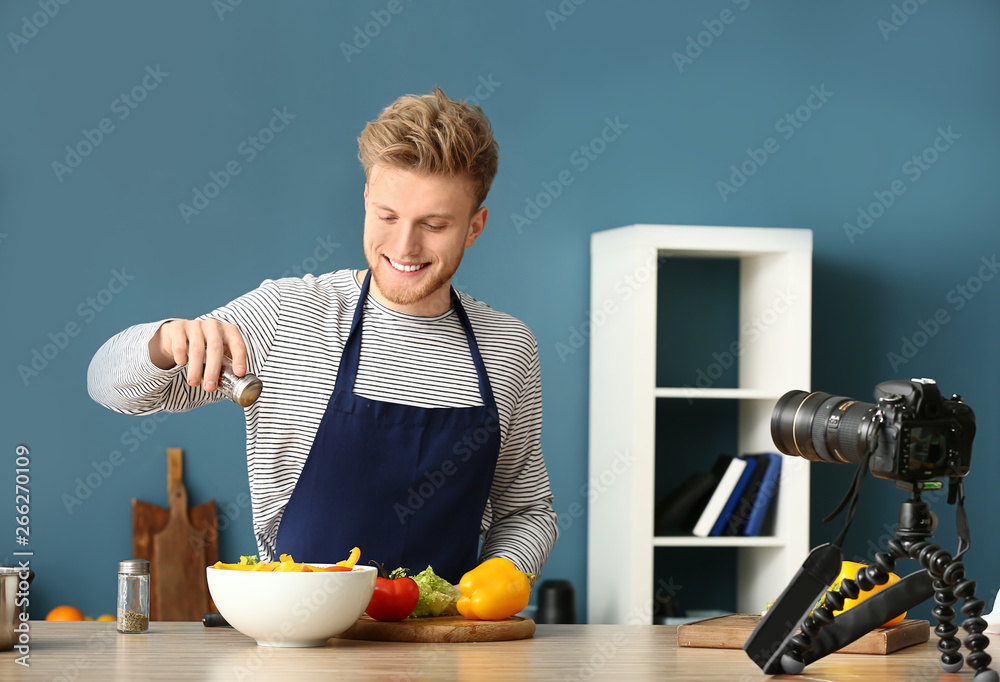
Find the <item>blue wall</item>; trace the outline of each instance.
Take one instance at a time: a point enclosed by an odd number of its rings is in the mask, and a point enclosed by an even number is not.
[[[1000,552],[988,502],[998,479],[998,311],[997,242],[999,7],[989,0],[813,3],[715,0],[695,3],[625,2],[390,3],[252,2],[68,3],[49,19],[37,0],[11,0],[0,5],[0,121],[0,287],[3,307],[0,476],[11,481],[17,445],[30,448],[32,564],[39,575],[30,606],[35,618],[59,603],[75,603],[91,616],[113,611],[115,561],[131,555],[130,498],[166,505],[165,447],[182,446],[191,504],[216,499],[224,516],[221,555],[230,559],[252,550],[242,413],[230,403],[147,421],[115,414],[89,401],[85,384],[86,365],[101,342],[128,325],[170,316],[193,317],[283,273],[361,266],[362,179],[355,139],[366,122],[402,93],[425,93],[437,84],[455,98],[477,97],[494,124],[503,154],[486,231],[457,274],[457,286],[530,324],[540,343],[545,397],[544,446],[563,531],[544,576],[574,581],[585,614],[586,517],[571,517],[587,480],[588,348],[557,352],[588,321],[589,233],[637,222],[810,228],[815,234],[813,388],[868,400],[875,384],[892,377],[935,376],[947,392],[961,392],[981,417],[967,493],[975,546],[966,563],[990,604],[997,589]],[[887,482],[871,480],[845,552],[862,557],[895,520],[900,496]],[[813,469],[813,544],[836,533],[819,522],[847,487],[852,470],[831,466]],[[183,217],[179,208],[233,160],[240,172],[199,213]],[[269,122],[276,108],[295,116],[252,160],[240,145]],[[12,485],[0,497],[0,558],[15,552]],[[844,231],[893,182],[900,193],[867,230]],[[941,542],[955,547],[951,509],[940,502]],[[557,196],[523,225],[527,201],[548,190]],[[923,345],[902,365],[888,359],[914,336]],[[945,320],[929,338],[919,334],[939,309]],[[736,188],[731,165],[754,172]],[[67,144],[88,155],[68,158]],[[918,178],[913,156],[925,156]]]

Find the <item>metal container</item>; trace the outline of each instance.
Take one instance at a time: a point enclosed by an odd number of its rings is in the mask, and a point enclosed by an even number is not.
[[[148,631],[149,621],[149,584],[150,578],[149,569],[150,565],[149,561],[142,559],[131,559],[120,562],[118,574],[117,617],[117,631],[124,634],[141,633]]]
[[[232,362],[230,358],[224,356],[218,389],[232,401],[243,407],[248,407],[256,401],[262,391],[263,385],[260,379],[253,375],[248,373],[241,377],[237,377],[232,371]]]
[[[27,642],[28,636],[27,607],[29,603],[29,586],[34,576],[34,572],[22,568],[2,566],[0,570],[0,651],[6,651],[13,650],[23,635],[22,643]]]

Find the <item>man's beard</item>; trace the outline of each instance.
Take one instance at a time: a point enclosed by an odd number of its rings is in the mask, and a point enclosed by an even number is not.
[[[380,268],[376,267],[369,261],[369,266],[375,283],[380,293],[389,301],[396,305],[407,306],[421,301],[430,296],[444,286],[446,286],[457,269],[457,265],[449,271],[440,271],[436,274],[430,273],[417,283],[412,284],[398,283],[393,287],[382,281],[380,275]],[[379,262],[383,267],[392,269],[392,265],[380,254]],[[426,269],[431,269],[434,265],[428,265]]]

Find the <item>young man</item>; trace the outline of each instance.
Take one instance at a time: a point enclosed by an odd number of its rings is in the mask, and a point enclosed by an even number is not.
[[[246,409],[248,470],[258,551],[267,560],[287,552],[300,562],[335,562],[355,546],[390,570],[400,565],[418,571],[428,565],[454,584],[481,560],[502,555],[525,571],[540,573],[558,534],[540,442],[541,416],[540,371],[536,341],[524,324],[450,287],[463,255],[483,231],[489,211],[483,204],[497,170],[498,149],[488,120],[479,108],[452,101],[437,87],[431,95],[401,97],[367,125],[358,142],[366,177],[364,243],[368,271],[341,270],[321,275],[264,281],[259,288],[196,320],[167,320],[130,327],[105,343],[92,360],[88,376],[90,396],[110,409],[134,415],[187,410],[224,399],[217,389],[223,354],[232,358],[234,374],[255,373],[265,386],[258,400]]]

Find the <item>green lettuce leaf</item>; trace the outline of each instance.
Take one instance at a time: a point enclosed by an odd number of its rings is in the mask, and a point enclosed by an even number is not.
[[[416,607],[409,617],[429,617],[457,615],[456,603],[461,596],[460,591],[454,586],[434,573],[432,567],[428,566],[424,571],[412,577],[418,586],[420,595]]]

